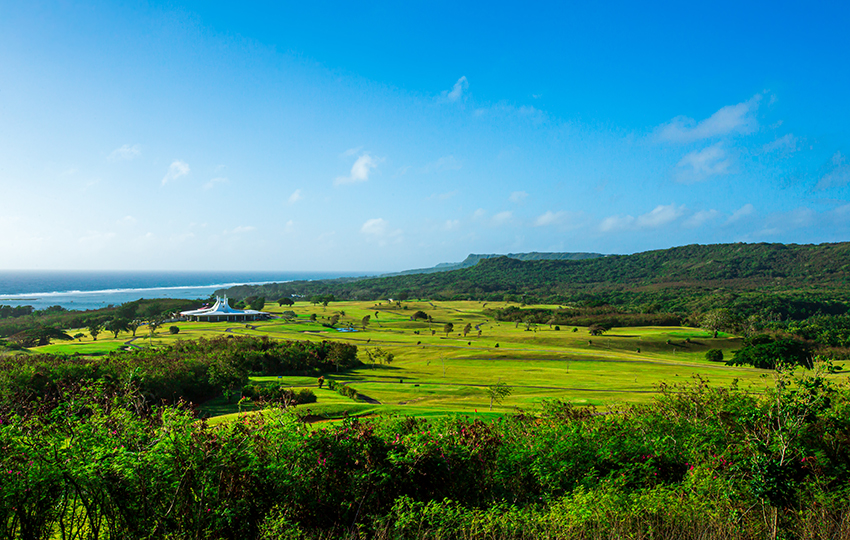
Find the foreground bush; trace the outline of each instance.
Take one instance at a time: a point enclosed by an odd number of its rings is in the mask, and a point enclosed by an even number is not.
[[[558,402],[549,402],[540,414],[487,423],[462,417],[433,420],[389,417],[370,421],[352,420],[311,430],[292,413],[272,409],[214,427],[197,419],[183,406],[148,409],[137,392],[115,393],[102,384],[62,390],[49,414],[34,410],[0,417],[0,538],[467,538],[471,539],[580,538],[849,538],[850,530],[850,389],[820,376],[793,379],[781,374],[774,389],[761,396],[736,387],[712,388],[700,380],[686,387],[666,388],[652,405],[626,408],[603,415]]]

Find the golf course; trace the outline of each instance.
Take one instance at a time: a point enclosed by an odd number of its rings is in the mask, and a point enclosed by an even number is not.
[[[497,321],[490,310],[507,307],[505,302],[432,302],[428,301],[378,302],[333,302],[326,306],[301,301],[289,306],[268,303],[263,310],[272,316],[268,320],[245,323],[223,322],[168,322],[151,332],[143,325],[136,332],[100,333],[95,341],[84,329],[70,330],[69,334],[84,334],[73,341],[32,348],[32,352],[91,355],[129,348],[161,347],[179,341],[219,336],[265,336],[274,340],[338,341],[356,345],[361,367],[323,374],[327,378],[357,391],[357,399],[346,397],[318,383],[316,375],[251,376],[251,385],[309,389],[315,393],[317,402],[298,406],[302,414],[313,420],[380,414],[392,414],[427,417],[462,413],[486,417],[539,409],[543,400],[554,400],[606,409],[622,404],[648,402],[663,385],[675,385],[700,377],[713,385],[728,386],[736,381],[757,391],[772,383],[768,370],[732,366],[706,360],[706,351],[719,348],[727,359],[742,345],[738,336],[685,327],[640,327],[614,328],[593,337],[587,327],[564,327]],[[199,404],[201,414],[221,420],[259,407],[236,394]],[[500,386],[508,390],[494,397],[493,389]],[[560,306],[534,306],[555,309]]]

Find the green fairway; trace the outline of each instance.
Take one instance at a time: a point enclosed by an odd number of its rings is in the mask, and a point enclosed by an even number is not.
[[[127,346],[141,348],[162,346],[183,339],[209,338],[220,335],[253,335],[285,340],[337,340],[357,345],[362,367],[342,373],[325,373],[325,377],[353,387],[360,395],[356,401],[319,386],[314,376],[253,377],[252,384],[281,385],[295,389],[309,388],[315,392],[318,402],[299,406],[303,414],[318,418],[384,413],[395,413],[428,416],[438,414],[490,412],[489,386],[504,382],[512,392],[501,402],[493,402],[493,413],[538,408],[543,400],[558,399],[581,405],[607,406],[649,401],[662,384],[686,383],[697,375],[716,385],[730,385],[735,379],[758,390],[770,383],[764,378],[768,371],[734,367],[704,360],[707,349],[721,349],[727,359],[742,344],[739,338],[695,328],[675,327],[613,328],[599,336],[591,336],[586,327],[555,327],[496,321],[485,314],[485,303],[411,301],[392,304],[385,302],[334,302],[326,307],[300,302],[288,307],[268,303],[264,310],[274,315],[270,320],[247,323],[176,322],[163,324],[152,337],[145,326],[139,328],[134,340],[130,333],[101,334],[96,342],[87,335],[80,341],[62,342],[31,350],[35,352],[102,354]],[[227,402],[222,396],[203,405],[201,411],[211,416],[239,414],[238,395]],[[368,364],[368,353],[380,351],[394,355],[391,364]],[[505,303],[489,302],[487,308],[505,307]],[[334,328],[328,327],[333,316],[339,316]],[[180,332],[171,335],[169,326],[176,326]],[[427,318],[412,317],[421,310]]]

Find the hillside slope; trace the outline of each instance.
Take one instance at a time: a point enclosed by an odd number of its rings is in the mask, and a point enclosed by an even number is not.
[[[473,267],[444,272],[338,281],[297,282],[233,288],[226,291],[234,298],[263,294],[270,299],[289,295],[308,296],[333,293],[338,299],[427,298],[438,299],[523,300],[529,303],[607,303],[634,307],[643,304],[657,304],[660,309],[685,312],[721,306],[753,311],[769,311],[781,316],[799,316],[821,312],[845,312],[850,295],[850,243],[812,245],[756,244],[691,245],[628,255],[615,255],[583,260],[518,260],[507,257],[483,258]]]

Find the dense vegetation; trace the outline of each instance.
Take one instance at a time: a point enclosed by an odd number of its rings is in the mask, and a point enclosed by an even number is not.
[[[63,389],[51,414],[3,414],[0,421],[0,537],[45,538],[461,538],[846,538],[850,531],[850,389],[817,375],[794,380],[781,373],[773,390],[762,396],[737,388],[710,388],[702,382],[670,389],[650,405],[623,408],[604,415],[552,401],[537,415],[512,417],[490,424],[461,416],[433,421],[391,417],[371,421],[353,420],[311,431],[292,414],[271,410],[215,427],[196,421],[186,408],[142,409],[134,392],[107,392],[101,387]]]
[[[0,306],[0,338],[8,338],[13,342],[23,343],[26,347],[36,344],[28,341],[31,336],[37,338],[46,330],[59,330],[70,328],[83,328],[95,325],[102,327],[109,321],[114,320],[121,321],[125,324],[134,321],[160,321],[169,318],[170,314],[199,306],[199,301],[179,299],[167,299],[145,300],[141,299],[118,306],[111,306],[103,309],[87,311],[71,311],[58,306],[53,306],[40,310],[33,310],[31,306]]]
[[[40,405],[54,403],[65,389],[98,382],[108,389],[136,388],[149,404],[155,404],[164,401],[172,403],[182,400],[198,403],[221,394],[238,390],[247,383],[249,375],[275,375],[291,373],[314,374],[353,367],[358,364],[356,346],[339,342],[277,341],[266,338],[229,336],[178,342],[172,346],[115,352],[105,356],[75,356],[44,354],[0,356],[0,411],[15,404]]]
[[[721,307],[729,308],[746,315],[762,312],[785,318],[799,319],[820,313],[842,314],[847,312],[850,293],[846,286],[850,277],[850,243],[815,245],[754,244],[694,245],[622,256],[612,256],[583,260],[538,260],[522,261],[504,257],[482,259],[476,266],[448,272],[340,281],[335,280],[285,283],[233,287],[226,292],[236,298],[261,294],[272,299],[285,296],[309,297],[319,294],[332,294],[338,299],[426,298],[435,299],[514,300],[531,304],[543,302],[556,304],[575,303],[620,305],[657,311],[687,313]]]

